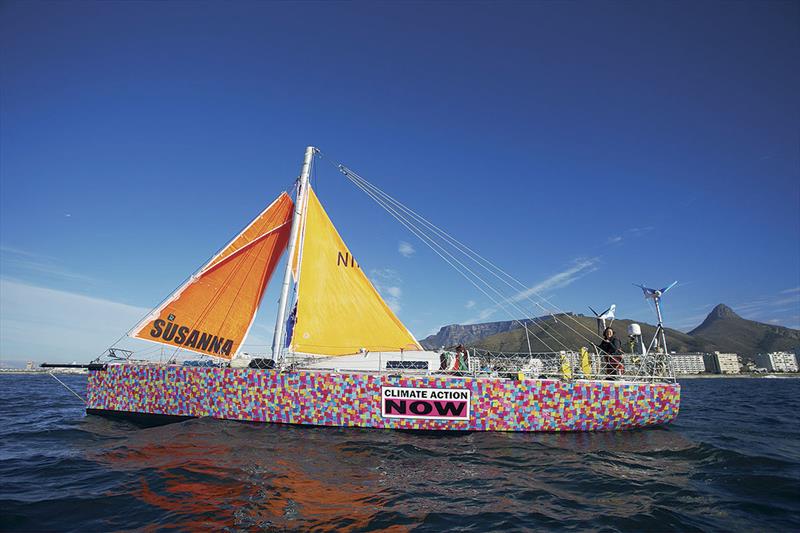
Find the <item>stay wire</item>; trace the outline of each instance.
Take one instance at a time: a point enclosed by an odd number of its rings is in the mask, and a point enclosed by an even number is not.
[[[459,252],[514,290],[518,290],[506,280],[503,279],[485,265],[475,259],[474,255],[483,258],[448,234],[408,208],[404,206],[398,201],[390,197],[389,195],[345,167],[339,170],[353,181],[357,179],[365,186],[370,186],[376,194],[382,193],[383,197],[389,197],[398,208],[404,210],[408,216],[412,216],[419,222],[425,223],[429,227],[435,231],[438,236]],[[540,318],[529,317],[526,311],[515,305],[525,316],[527,321],[534,323],[544,332],[558,343],[566,348],[564,343],[553,335],[556,331],[551,332],[540,324]],[[551,315],[556,323],[560,322],[551,311],[529,297],[526,297],[527,300],[541,308],[544,312]],[[561,321],[569,329],[591,345],[592,341],[573,329],[567,324]],[[501,296],[505,301],[509,301],[514,297]],[[466,252],[464,248],[471,251],[472,255]],[[492,287],[489,283],[482,280],[486,285]],[[498,290],[494,289],[495,292],[499,294]],[[410,210],[413,215],[408,213]],[[484,259],[485,263],[489,261]],[[564,338],[559,334],[562,339]]]
[[[348,173],[356,177],[374,189],[387,199],[421,223],[430,228],[451,245],[498,279],[510,287],[519,290],[496,273],[499,272],[517,284],[519,289],[530,291],[524,284],[484,257],[479,254],[469,247],[417,213],[377,187],[344,165],[340,165],[339,170],[343,173]],[[593,336],[598,335],[570,314],[565,312],[536,291],[531,293],[552,306],[553,310],[546,308],[527,294],[524,298],[552,316],[556,323],[560,322],[553,312],[554,310],[573,320],[577,325],[586,330]],[[591,343],[591,341],[565,323],[568,328],[587,342]]]
[[[550,351],[556,351],[547,343],[533,332],[529,330],[527,325],[514,316],[507,307],[493,297],[463,271],[469,272],[472,276],[498,295],[501,299],[506,298],[502,294],[438,243],[390,206],[384,203],[370,191],[362,186],[354,179],[349,180],[363,191],[397,220],[413,233],[474,286],[492,301],[495,305],[508,313],[514,321],[518,323],[530,334]],[[513,306],[525,316],[525,311],[515,305]],[[553,337],[560,344],[568,351],[568,347]],[[461,268],[454,266],[453,261],[459,264]],[[537,324],[543,331],[547,332],[541,325]],[[446,258],[445,254],[451,258]]]
[[[247,224],[243,226],[229,239],[210,256],[197,268],[171,291],[157,304],[153,307],[137,321],[102,353],[93,360],[98,361],[109,349],[114,348],[121,342],[128,337],[133,329],[141,324],[149,316],[156,310],[160,308],[164,303],[174,296],[177,291],[185,285],[205,267],[209,264],[212,259],[233,242],[233,240],[245,230],[252,222],[253,222],[251,219]],[[290,194],[297,182],[296,177],[283,190]],[[146,348],[141,352],[147,352]],[[259,215],[265,211],[261,210]]]
[[[487,259],[476,252],[471,248],[463,243],[417,213],[377,187],[344,165],[340,165],[339,170],[343,173],[349,174],[357,178],[375,190],[399,208],[432,230],[451,245],[491,274],[496,278],[515,290],[531,291],[524,284]],[[559,321],[551,309],[546,308],[538,302],[525,295],[525,299],[537,306],[552,317],[556,323],[561,322],[569,329],[588,343],[593,344],[593,342],[563,321]],[[573,320],[577,325],[590,332],[593,337],[596,333],[569,314],[559,308],[536,291],[532,291],[532,294],[549,304],[556,311]],[[508,280],[498,275],[497,271],[516,283],[519,287],[514,287]]]

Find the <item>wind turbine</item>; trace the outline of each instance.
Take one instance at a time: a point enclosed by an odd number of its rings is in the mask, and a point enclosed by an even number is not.
[[[652,299],[654,303],[658,321],[657,326],[657,330],[653,338],[654,342],[658,337],[660,332],[661,342],[665,354],[668,353],[667,348],[662,316],[660,305],[661,297],[679,282],[675,281],[662,289],[654,289],[638,284],[632,284],[642,289],[645,299]],[[653,343],[651,341],[651,348]]]
[[[597,313],[590,305],[589,308],[595,316],[597,321],[598,331],[599,335],[602,336],[603,332],[607,327],[606,320],[610,320],[608,323],[609,327],[612,324],[615,318],[615,313],[616,305],[612,304],[611,306],[601,313]]]

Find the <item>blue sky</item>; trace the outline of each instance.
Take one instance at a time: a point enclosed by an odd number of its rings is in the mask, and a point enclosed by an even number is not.
[[[297,176],[306,144],[316,145],[504,267],[531,288],[538,286],[561,308],[577,311],[617,302],[619,315],[652,321],[652,313],[631,281],[659,285],[681,280],[664,304],[668,324],[691,330],[716,303],[725,302],[748,318],[800,328],[800,44],[797,2],[522,3],[4,2],[0,8],[0,294],[2,359],[85,360],[112,343],[266,205]],[[324,161],[315,176],[317,191],[346,242],[412,331],[422,338],[447,323],[509,319]],[[269,342],[277,292],[270,287],[250,340],[252,351]]]

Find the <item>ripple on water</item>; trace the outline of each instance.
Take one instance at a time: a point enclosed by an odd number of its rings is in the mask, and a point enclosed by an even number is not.
[[[81,407],[46,376],[4,378],[0,392],[0,479],[1,530],[130,530],[143,528],[340,530],[411,529],[436,531],[453,528],[476,531],[545,529],[640,530],[677,531],[799,529],[800,434],[796,422],[800,380],[694,380],[683,385],[682,411],[675,423],[665,428],[609,433],[531,434],[413,432],[264,425],[200,419],[149,428],[84,415]],[[72,386],[85,387],[85,377],[68,377]],[[773,407],[766,417],[757,407],[768,403]]]

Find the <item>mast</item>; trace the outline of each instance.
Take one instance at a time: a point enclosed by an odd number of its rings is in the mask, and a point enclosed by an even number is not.
[[[664,354],[668,355],[669,353],[667,348],[662,316],[660,308],[660,297],[654,298],[655,307],[657,315],[658,323],[658,327],[660,330],[661,342],[664,350]]]
[[[291,283],[292,263],[295,252],[298,232],[302,222],[304,201],[313,157],[317,149],[309,145],[306,149],[295,202],[295,209],[290,232],[288,250],[288,258],[284,275],[272,347],[272,359],[277,364],[281,356],[287,308]]]

